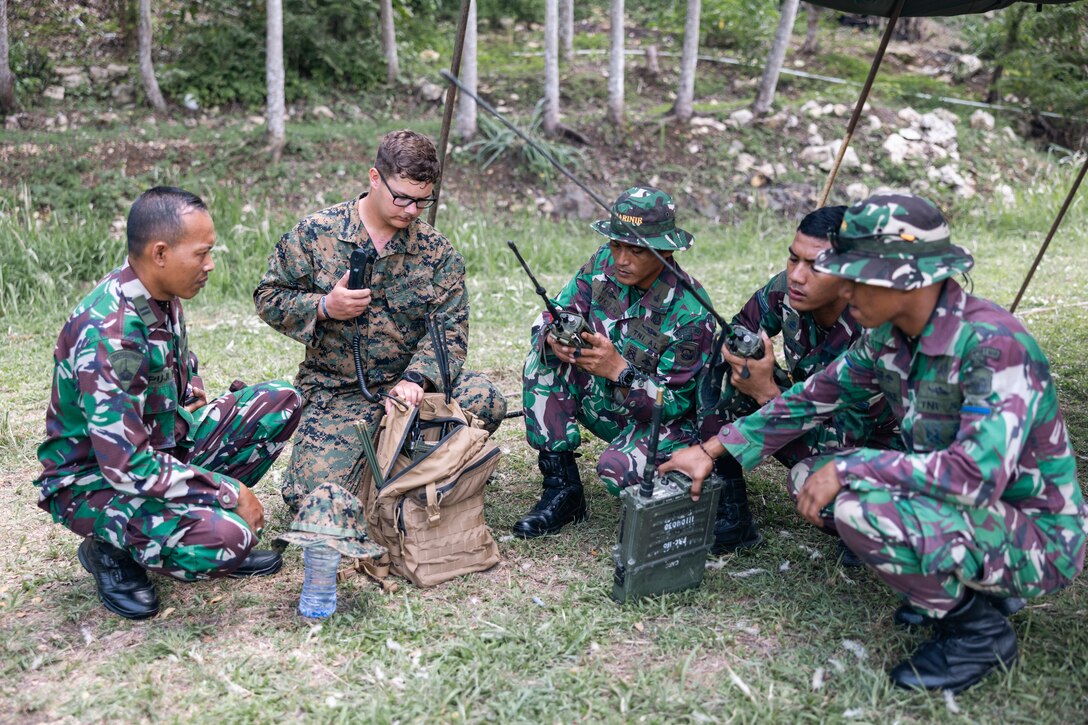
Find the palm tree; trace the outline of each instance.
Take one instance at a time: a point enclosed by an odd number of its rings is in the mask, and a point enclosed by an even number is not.
[[[780,72],[789,43],[799,4],[799,0],[784,0],[781,7],[781,14],[779,23],[765,69],[758,88],[756,98],[751,110],[756,115],[763,115],[769,112],[773,101]]]
[[[273,164],[280,160],[285,143],[285,77],[283,57],[283,29],[282,0],[266,0],[267,27],[266,42],[267,125]]]
[[[688,0],[678,88],[676,101],[670,113],[674,117],[683,120],[690,120],[693,114],[694,83],[698,52],[700,16],[701,12],[701,0]]]
[[[612,0],[610,16],[611,27],[610,38],[609,73],[608,86],[608,117],[611,123],[622,127],[624,111],[624,0]]]

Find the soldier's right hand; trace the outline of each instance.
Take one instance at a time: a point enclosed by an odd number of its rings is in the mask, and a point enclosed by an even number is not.
[[[352,319],[364,313],[369,307],[371,300],[371,292],[369,288],[350,290],[347,285],[350,271],[347,271],[338,281],[334,287],[326,296],[325,306],[329,317],[339,320]]]
[[[722,357],[731,367],[730,381],[736,390],[753,398],[761,405],[777,397],[781,392],[773,378],[775,360],[773,343],[764,330],[760,328],[759,332],[763,342],[765,353],[761,359],[744,358],[733,354],[726,348],[722,347]],[[747,376],[743,373],[747,368]]]
[[[569,346],[561,344],[551,332],[547,332],[546,342],[551,349],[553,353],[560,361],[570,364],[575,364],[578,350],[576,347]]]
[[[259,500],[245,484],[239,483],[239,495],[237,507],[235,512],[244,519],[249,527],[256,536],[264,526],[264,515],[263,506]]]
[[[707,445],[717,444],[716,439],[706,444],[688,447],[671,452],[669,459],[658,467],[658,471],[661,475],[674,470],[684,474],[692,481],[690,496],[693,501],[698,501],[701,495],[703,482],[712,472],[714,460],[708,452]]]

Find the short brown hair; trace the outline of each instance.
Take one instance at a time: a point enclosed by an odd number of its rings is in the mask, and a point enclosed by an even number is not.
[[[402,176],[419,183],[437,183],[440,173],[435,145],[428,137],[407,129],[387,133],[381,138],[376,156],[375,167],[383,176],[390,177]]]

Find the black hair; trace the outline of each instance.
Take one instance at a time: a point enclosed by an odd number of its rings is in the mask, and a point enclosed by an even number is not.
[[[173,187],[159,186],[146,191],[134,202],[129,212],[127,222],[127,240],[129,256],[136,257],[142,255],[148,243],[153,240],[165,241],[170,245],[175,244],[184,227],[182,218],[185,214],[195,211],[208,212],[207,206],[201,198],[187,191]]]
[[[841,224],[847,208],[846,206],[830,206],[819,208],[806,215],[799,224],[797,231],[807,236],[823,239],[827,239],[830,232],[838,229]]]

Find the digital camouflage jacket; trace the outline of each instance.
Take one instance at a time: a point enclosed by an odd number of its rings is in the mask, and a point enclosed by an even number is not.
[[[196,504],[217,503],[227,509],[237,506],[238,483],[229,477],[186,463],[193,442],[188,435],[195,418],[181,406],[195,387],[204,388],[197,375],[197,357],[190,352],[181,303],[176,299],[166,304],[155,301],[128,263],[104,277],[75,309],[60,333],[54,354],[54,380],[46,421],[46,438],[37,451],[44,470],[37,481],[43,501],[66,487],[81,492],[112,488],[129,495]]]
[[[559,293],[556,300],[560,306],[581,314],[591,329],[608,337],[621,355],[640,372],[625,399],[617,402],[636,420],[649,423],[659,384],[664,387],[662,420],[669,421],[695,414],[696,377],[708,361],[712,345],[714,322],[702,304],[676,281],[674,273],[665,268],[646,293],[616,281],[609,245],[605,243]],[[700,284],[680,269],[674,260],[673,265],[694,288],[705,294]],[[550,358],[551,352],[539,334],[534,343]]]
[[[723,428],[718,438],[746,469],[839,409],[882,391],[900,424],[904,452],[863,448],[837,456],[835,466],[843,485],[860,492],[876,485],[967,507],[992,506],[999,500],[1026,513],[1065,549],[1058,565],[1069,576],[1083,566],[1087,511],[1075,473],[1075,463],[1046,357],[1022,324],[1008,312],[988,301],[966,294],[957,281],[946,280],[936,307],[920,337],[913,342],[890,323],[874,329],[831,366],[788,391],[756,413]]]
[[[442,392],[442,377],[424,321],[425,313],[444,315],[451,381],[459,376],[467,352],[469,313],[464,260],[444,236],[418,218],[408,228],[398,231],[375,260],[372,275],[372,303],[360,320],[363,362],[368,385],[377,390],[397,383],[406,371],[416,371],[430,381],[436,391]],[[296,384],[306,401],[358,388],[351,347],[355,327],[352,321],[327,320],[317,325],[317,305],[347,271],[352,249],[372,244],[358,213],[357,200],[347,201],[308,216],[280,239],[268,260],[268,269],[253,294],[258,315],[272,327],[306,346],[305,357],[299,368]]]

